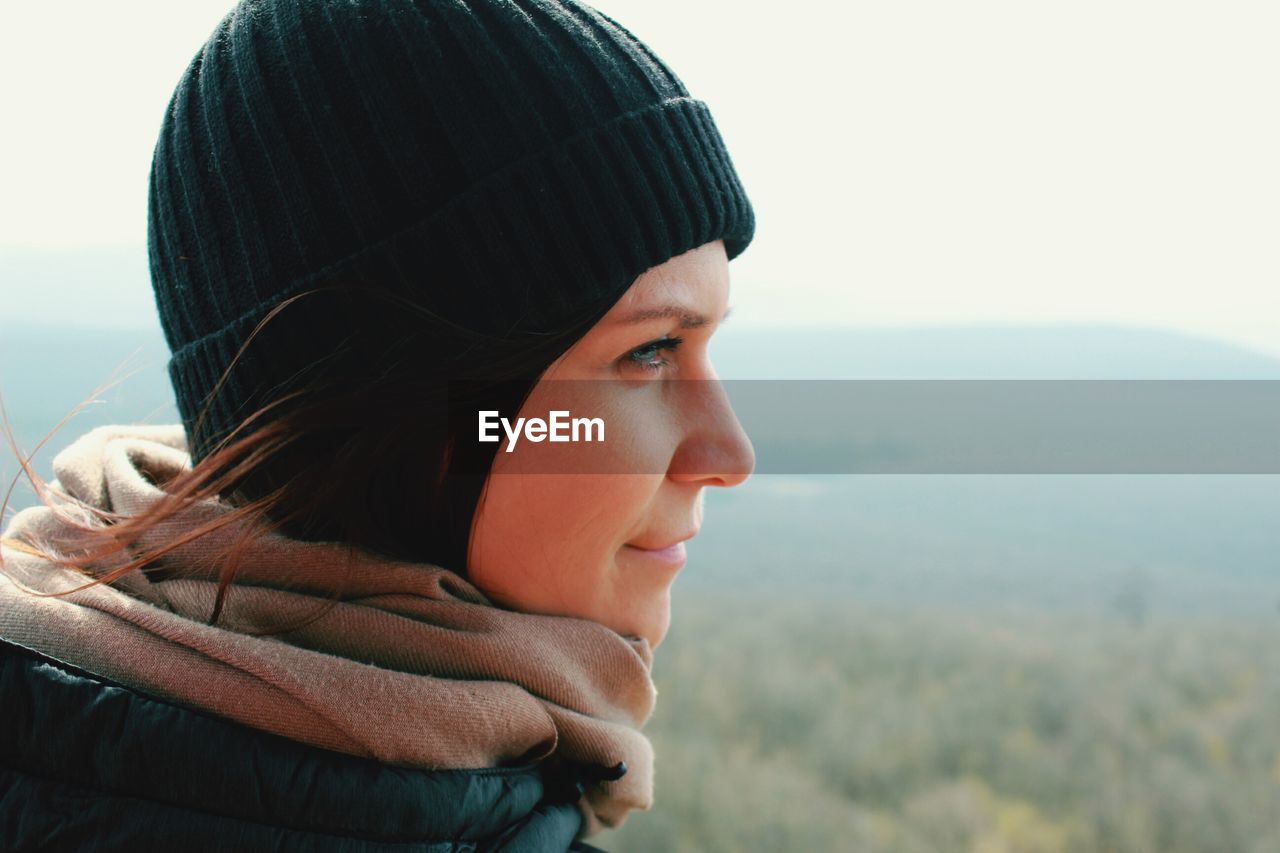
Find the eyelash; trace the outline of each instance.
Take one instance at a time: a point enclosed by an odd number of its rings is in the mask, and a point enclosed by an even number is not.
[[[683,341],[681,337],[663,337],[642,346],[630,352],[624,359],[627,363],[637,365],[644,369],[654,371],[660,371],[672,362],[665,359],[654,362],[647,360],[645,354],[652,354],[664,350],[674,352]]]

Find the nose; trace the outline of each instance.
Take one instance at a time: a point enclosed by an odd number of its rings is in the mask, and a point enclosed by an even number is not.
[[[717,378],[689,380],[675,380],[682,386],[681,421],[684,431],[683,438],[672,459],[668,475],[673,480],[712,486],[733,487],[747,480],[755,467],[755,453],[751,442],[733,410],[721,381]]]

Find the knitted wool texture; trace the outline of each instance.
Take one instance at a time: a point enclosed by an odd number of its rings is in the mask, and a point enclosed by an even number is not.
[[[754,214],[709,110],[649,48],[613,19],[575,0],[243,0],[224,19],[184,72],[173,93],[155,148],[149,186],[149,263],[157,305],[172,358],[168,369],[195,460],[258,407],[293,389],[305,374],[344,384],[381,374],[394,345],[375,306],[407,304],[471,331],[505,337],[545,332],[592,307],[612,305],[643,271],[707,242],[722,239],[732,261],[754,236]],[[281,300],[316,289],[265,326],[213,398],[209,415],[195,434],[198,412],[254,328]]]

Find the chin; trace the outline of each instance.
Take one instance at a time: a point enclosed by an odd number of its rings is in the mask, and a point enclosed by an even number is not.
[[[658,611],[648,618],[636,618],[639,614],[633,611],[620,619],[610,620],[606,624],[621,636],[645,638],[649,641],[651,649],[655,649],[664,639],[669,627],[669,610],[665,606],[653,609]]]
[[[636,632],[640,636],[649,638],[651,649],[656,650],[665,638],[669,628],[670,620],[670,603],[668,598],[664,598],[651,619],[647,619],[641,630]]]

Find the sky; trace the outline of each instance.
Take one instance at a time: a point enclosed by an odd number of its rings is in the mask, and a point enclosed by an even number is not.
[[[1267,2],[1206,2],[935,0],[816,2],[789,7],[718,0],[600,0],[595,4],[650,45],[711,109],[757,214],[756,240],[731,266],[732,324],[755,326],[1093,322],[1167,328],[1213,337],[1280,356],[1280,111],[1275,108],[1275,81],[1280,80],[1280,6]],[[9,4],[0,33],[0,309],[42,311],[85,297],[150,310],[145,261],[146,178],[163,111],[179,75],[232,4],[226,0],[68,0],[58,3]],[[121,261],[103,281],[39,278],[31,260],[92,248]]]

